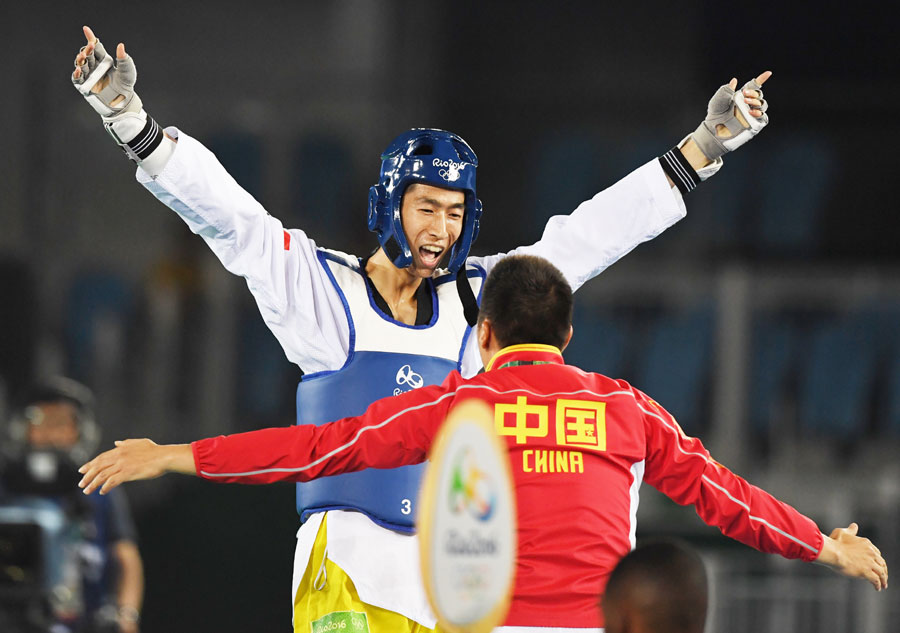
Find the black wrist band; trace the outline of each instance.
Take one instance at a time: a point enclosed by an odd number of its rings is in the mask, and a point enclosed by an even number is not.
[[[123,145],[127,155],[134,160],[141,161],[145,160],[160,144],[163,138],[163,130],[153,118],[148,115],[146,124],[142,130],[134,139]]]
[[[681,152],[679,148],[676,146],[658,159],[662,168],[683,195],[693,190],[701,181],[699,176]]]

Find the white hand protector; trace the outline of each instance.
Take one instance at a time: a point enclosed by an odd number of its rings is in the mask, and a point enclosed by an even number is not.
[[[94,45],[92,53],[86,56],[83,65],[75,65],[82,70],[78,78],[72,77],[72,81],[76,88],[102,117],[105,128],[130,159],[139,164],[155,176],[161,171],[174,149],[172,141],[166,141],[162,128],[143,110],[141,98],[134,92],[137,74],[132,57],[127,55],[124,59],[116,59],[107,53],[98,39]]]
[[[72,78],[73,83],[89,103],[104,119],[113,118],[120,113],[127,112],[139,113],[143,104],[134,91],[137,75],[134,63],[130,55],[122,60],[117,60],[107,53],[98,39],[91,54],[85,56],[85,63],[79,67],[82,71],[79,78]],[[103,87],[94,91],[98,84]],[[109,81],[102,82],[105,77]]]
[[[753,138],[768,122],[767,110],[768,104],[763,98],[761,87],[755,79],[746,83],[741,91],[736,92],[728,85],[721,86],[713,96],[709,103],[707,117],[691,136],[695,143],[707,158],[714,161],[726,153],[736,149]],[[759,94],[760,105],[753,108],[762,112],[762,116],[756,117],[751,114],[751,107],[744,100],[743,90],[756,90]],[[721,125],[727,129],[726,136],[718,136],[717,129]],[[745,122],[744,124],[735,114],[735,107],[739,111]]]

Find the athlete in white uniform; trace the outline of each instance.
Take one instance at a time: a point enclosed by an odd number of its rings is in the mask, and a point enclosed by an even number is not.
[[[103,118],[106,129],[138,165],[137,180],[201,236],[229,271],[245,277],[266,323],[281,344],[288,358],[306,373],[298,393],[298,415],[334,419],[336,410],[304,412],[305,403],[339,404],[351,391],[340,381],[358,367],[366,377],[358,388],[375,376],[387,377],[390,388],[404,390],[426,384],[415,362],[437,359],[434,371],[458,368],[465,377],[475,375],[483,366],[470,330],[473,318],[465,313],[487,272],[503,255],[468,257],[482,208],[475,195],[476,157],[460,137],[438,130],[413,130],[397,138],[383,156],[381,179],[370,194],[369,228],[378,233],[381,247],[367,260],[320,248],[302,230],[286,228],[235,182],[203,144],[172,126],[164,131],[147,115],[134,91],[136,71],[122,44],[118,45],[115,63],[86,26],[87,44],[78,55],[72,81]],[[306,500],[301,488],[297,502],[306,519],[298,534],[294,579],[294,630],[316,630],[334,621],[335,613],[365,612],[369,630],[418,630],[435,625],[422,589],[415,536],[402,533],[404,516],[413,516],[414,495],[398,493],[367,508],[368,497],[328,502],[330,491]],[[540,241],[511,252],[544,256],[562,270],[574,291],[643,241],[653,238],[687,213],[681,196],[720,168],[722,155],[752,138],[767,122],[760,86],[770,75],[766,72],[735,96],[736,80],[718,90],[699,129],[660,159],[654,159],[581,205],[569,215],[550,218]],[[371,371],[368,358],[390,365],[391,371]],[[341,489],[350,492],[365,491],[368,481]],[[364,406],[387,393],[366,394]],[[437,268],[446,255],[449,269]]]

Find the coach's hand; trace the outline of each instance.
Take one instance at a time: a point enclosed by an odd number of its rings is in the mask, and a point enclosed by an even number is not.
[[[837,528],[824,540],[822,549],[816,562],[824,564],[847,576],[863,578],[867,580],[878,590],[886,589],[888,585],[888,572],[887,565],[878,548],[867,538],[857,536],[858,528],[857,523],[852,523],[846,528]]]
[[[82,466],[78,471],[84,475],[78,485],[86,495],[99,488],[103,495],[124,482],[156,478],[168,472],[176,472],[186,474],[196,474],[192,451],[189,444],[171,445],[159,445],[148,439],[130,439],[115,442],[116,448],[103,453]]]

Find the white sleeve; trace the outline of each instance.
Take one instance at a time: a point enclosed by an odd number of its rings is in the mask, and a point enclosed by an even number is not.
[[[510,254],[528,254],[541,256],[549,260],[563,272],[574,291],[643,242],[653,238],[685,216],[686,210],[681,194],[670,185],[656,158],[580,205],[569,215],[551,217],[546,226],[542,238],[533,245],[520,247],[508,253],[485,257],[473,257],[468,261],[481,266],[488,272],[503,257]],[[491,221],[486,211],[487,222]]]
[[[541,256],[549,260],[564,273],[574,292],[586,282],[606,269],[641,243],[655,237],[686,215],[686,208],[679,191],[671,186],[658,161],[654,159],[580,205],[569,216],[552,216],[548,222],[541,239],[533,245],[520,247],[510,252],[486,257],[470,257],[467,262],[483,267],[488,274],[492,267],[504,257],[511,254],[528,254]],[[462,358],[460,374],[467,378],[477,373],[482,365],[477,346],[477,336],[469,336]]]
[[[286,231],[279,220],[269,215],[263,207],[231,177],[211,152],[196,140],[174,128],[166,131],[178,139],[176,149],[160,174],[154,178],[138,167],[136,179],[155,196],[179,215],[193,232],[201,236],[228,271],[245,278],[265,322],[279,341],[288,359],[307,373],[339,369],[345,362],[349,352],[349,326],[342,302],[320,261],[315,243],[299,230]]]

